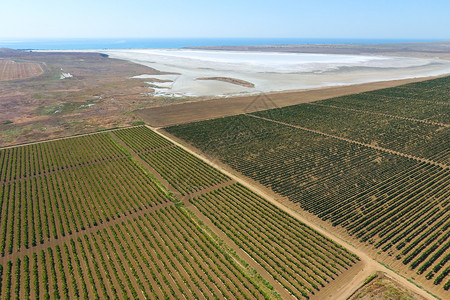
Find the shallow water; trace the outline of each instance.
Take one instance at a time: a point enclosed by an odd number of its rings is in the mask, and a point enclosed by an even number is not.
[[[101,52],[109,55],[113,58],[124,59],[148,66],[164,72],[178,73],[181,75],[169,75],[149,76],[150,78],[167,79],[173,80],[173,84],[157,86],[156,94],[163,96],[228,96],[242,94],[314,88],[390,80],[432,76],[450,73],[450,61],[430,59],[376,56],[290,53],[253,52],[241,51],[219,51],[176,49],[133,49],[131,50],[106,50]],[[253,83],[255,87],[251,88],[225,82],[195,80],[201,77],[229,77],[247,81]]]

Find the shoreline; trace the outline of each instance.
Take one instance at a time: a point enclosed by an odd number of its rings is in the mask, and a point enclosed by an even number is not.
[[[137,116],[150,125],[157,128],[223,117],[269,109],[282,107],[321,100],[336,97],[343,96],[398,86],[410,83],[425,81],[433,79],[448,77],[450,74],[444,75],[416,78],[382,81],[342,86],[324,87],[313,89],[284,91],[241,96],[225,97],[220,98],[214,97],[199,99],[191,101],[156,107],[142,109],[134,111]]]
[[[157,96],[172,97],[180,97],[184,96],[205,98],[218,97],[232,97],[268,93],[360,84],[383,81],[420,78],[450,74],[450,61],[431,58],[423,58],[364,55],[347,55],[323,53],[292,53],[206,50],[113,50],[100,52],[112,58],[126,60],[156,69],[163,72],[181,73],[174,81],[171,87]],[[199,82],[197,78],[225,78],[225,77],[254,84],[253,86],[233,85],[218,81]]]
[[[373,86],[380,85],[380,88],[374,88],[373,90],[388,88],[410,83],[425,81],[435,79],[442,78],[450,76],[450,73],[445,73],[445,74],[426,76],[428,75],[422,76],[412,77],[406,78],[387,80],[375,81],[356,83],[345,84],[325,86],[315,88],[303,89],[286,90],[280,91],[275,91],[263,93],[269,95],[275,95],[287,93],[312,92],[310,91],[329,89],[333,88],[356,87],[364,86],[369,85]],[[245,95],[237,95],[235,96],[230,96],[230,98],[241,97]],[[248,95],[251,96],[256,96],[254,95]],[[317,100],[322,100],[321,98]]]
[[[440,40],[442,41],[419,42],[376,43],[347,43],[325,44],[306,44],[274,45],[220,46],[185,47],[185,49],[198,50],[238,51],[282,52],[283,53],[312,53],[341,54],[372,55],[401,56],[406,57],[429,58],[438,57],[445,60],[450,60],[450,40]]]
[[[178,73],[171,86],[153,95],[169,98],[189,97],[201,99],[219,97],[225,98],[247,96],[254,96],[261,93],[267,94],[362,84],[375,82],[432,77],[450,74],[450,54],[448,60],[434,57],[420,58],[377,53],[364,54],[360,53],[344,53],[332,54],[325,51],[312,53],[290,52],[273,52],[273,49],[281,49],[277,46],[270,46],[266,52],[251,47],[248,51],[233,48],[228,51],[207,48],[197,49],[163,49],[103,50],[98,49],[86,50],[66,50],[60,52],[67,53],[84,52],[99,53],[113,59],[124,60],[158,70],[162,73]],[[231,78],[234,80],[199,80],[199,78]],[[160,80],[167,79],[162,75],[153,77]],[[55,53],[59,50],[50,51],[46,50],[40,52]],[[247,84],[229,84],[242,82]]]

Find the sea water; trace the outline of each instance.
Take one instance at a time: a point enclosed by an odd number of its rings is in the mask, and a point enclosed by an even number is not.
[[[170,80],[170,84],[158,85],[149,79],[155,95],[167,97],[204,96],[226,96],[323,87],[419,77],[425,77],[450,73],[450,62],[431,58],[410,58],[379,56],[322,54],[250,52],[179,49],[185,47],[220,45],[277,45],[300,44],[361,43],[413,42],[417,40],[320,39],[244,39],[78,39],[0,40],[0,47],[7,47],[19,49],[102,52],[114,58],[123,59],[148,66],[163,72],[169,72],[173,75],[150,76],[150,78]],[[198,80],[204,77],[226,77],[247,81],[255,86],[250,87],[214,80]]]
[[[67,39],[63,38],[57,39],[8,39],[0,37],[0,48],[48,50],[93,49],[146,49],[195,47],[204,46],[234,46],[257,45],[287,45],[310,44],[330,44],[353,43],[362,44],[373,43],[393,43],[416,42],[429,42],[438,40],[390,39],[348,39],[304,38],[138,38],[82,39]]]

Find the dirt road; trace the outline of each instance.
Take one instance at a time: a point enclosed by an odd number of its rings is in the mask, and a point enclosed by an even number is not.
[[[114,131],[120,129],[125,129],[137,127],[141,126],[143,125],[138,125],[136,126],[130,126],[118,127],[89,133],[74,135],[63,137],[58,138],[41,140],[32,142],[16,144],[3,147],[0,147],[0,150],[13,148],[22,146],[26,146],[31,145],[43,143],[55,141],[69,139],[80,137],[87,136],[109,132]]]
[[[389,149],[378,146],[373,145],[342,137],[326,133],[316,130],[311,129],[296,125],[266,118],[250,114],[246,114],[246,116],[251,117],[262,120],[275,123],[286,126],[314,133],[340,140],[359,145],[396,155],[413,159],[422,162],[435,165],[447,170],[450,166],[420,157],[415,156]]]
[[[321,294],[323,299],[344,300],[350,297],[364,282],[366,278],[378,271],[384,272],[412,291],[428,299],[435,299],[431,294],[412,283],[402,276],[382,265],[364,252],[314,223],[308,220],[298,213],[290,208],[286,207],[264,191],[250,182],[226,170],[216,163],[207,158],[199,151],[194,151],[174,139],[170,136],[152,127],[146,126],[188,152],[201,159],[231,178],[254,192],[264,198],[277,207],[307,225],[321,234],[339,244],[343,244],[347,249],[358,256],[363,264],[362,268],[354,277],[344,285],[333,285],[333,288],[328,295]]]
[[[135,111],[135,114],[153,127],[163,127],[228,116],[245,113],[249,113],[268,109],[277,108],[331,98],[398,86],[410,83],[428,80],[446,76],[437,76],[435,77],[430,77],[385,81],[353,85],[330,87],[326,87],[314,89],[277,92],[254,95],[212,99],[200,101],[195,101],[143,109]]]

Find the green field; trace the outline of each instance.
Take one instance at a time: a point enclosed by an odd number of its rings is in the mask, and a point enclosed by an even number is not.
[[[450,193],[450,125],[449,92],[450,77],[392,88],[304,104],[165,128],[166,131],[182,139],[240,172],[297,204],[299,208],[309,211],[335,226],[341,227],[367,245],[371,245],[390,256],[393,263],[398,260],[420,276],[423,282],[431,287],[438,285],[446,290],[450,289],[450,241]]]
[[[116,131],[10,148],[0,149],[0,157],[3,162],[0,175],[0,299],[134,299],[138,298],[159,299],[203,298],[228,299],[280,299],[280,292],[299,299],[309,299],[355,266],[359,259],[342,247],[288,215],[196,157],[170,142],[146,127],[142,126]],[[260,268],[271,275],[263,277],[254,268]],[[193,204],[181,201],[188,195]],[[190,210],[190,206],[200,209],[196,214]],[[158,181],[158,177],[165,179],[168,185]],[[212,227],[205,224],[206,220],[212,220]],[[230,239],[229,245],[220,236]]]
[[[191,202],[202,212],[219,228],[223,231],[276,279],[297,298],[308,297],[311,293],[315,293],[338,277],[342,273],[359,260],[342,247],[323,237],[319,234],[285,213],[280,212],[277,208],[240,185],[237,184],[216,190],[195,198]]]

